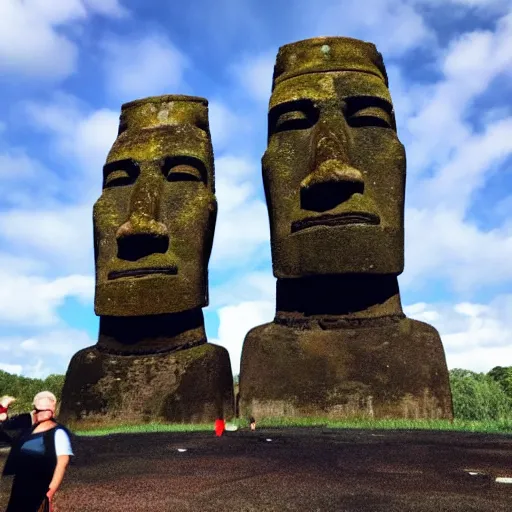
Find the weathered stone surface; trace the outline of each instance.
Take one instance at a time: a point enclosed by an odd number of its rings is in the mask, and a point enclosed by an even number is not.
[[[276,60],[268,119],[268,146],[262,159],[263,179],[270,221],[273,270],[277,280],[277,314],[273,323],[249,331],[243,346],[240,379],[239,409],[243,416],[291,416],[452,418],[452,405],[445,357],[439,334],[432,326],[406,319],[402,309],[397,279],[404,266],[404,204],[406,161],[404,148],[397,136],[395,117],[383,61],[374,45],[350,38],[324,37],[301,41],[281,47]]]
[[[446,383],[446,368],[442,343],[436,330],[428,324],[408,319],[389,318],[373,324],[369,321],[352,327],[346,325],[335,328],[328,326],[321,320],[311,320],[299,327],[274,322],[252,329],[245,338],[241,372],[240,393],[242,398],[240,412],[241,417],[276,417],[379,418],[439,419],[451,417],[451,395]]]
[[[120,132],[108,155],[103,174],[103,191],[93,210],[96,272],[95,312],[101,316],[136,316],[173,313],[206,306],[208,302],[207,281],[207,265],[211,250],[217,210],[214,188],[213,153],[208,125],[207,101],[201,98],[182,96],[162,96],[123,104],[120,123]]]
[[[268,145],[262,160],[264,185],[269,209],[274,275],[280,279],[317,275],[349,273],[398,274],[403,271],[403,218],[406,168],[405,151],[396,134],[394,113],[381,58],[373,45],[348,38],[316,38],[284,46],[280,49],[274,73],[274,83],[268,114]]]
[[[181,423],[194,423],[213,422],[217,417],[233,417],[233,390],[231,374],[224,370],[230,369],[229,353],[222,347],[208,343],[204,343],[195,347],[162,354],[123,356],[106,353],[91,346],[76,353],[71,360],[68,372],[76,377],[72,380],[67,378],[63,391],[67,406],[60,414],[59,418],[67,423],[85,425],[92,424],[141,423],[152,421],[163,421]]]
[[[206,344],[202,307],[208,304],[208,262],[211,252],[217,208],[215,195],[213,153],[208,122],[208,102],[202,98],[178,95],[169,95],[134,101],[122,106],[119,133],[109,153],[103,171],[103,191],[93,210],[96,276],[95,313],[101,317],[98,344],[76,354],[69,367],[62,396],[61,417],[74,421],[115,422],[163,420],[172,421],[210,421],[220,415],[233,416],[232,374],[228,353],[222,348]]]

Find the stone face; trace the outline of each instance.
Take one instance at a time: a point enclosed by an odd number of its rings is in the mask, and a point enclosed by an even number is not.
[[[392,102],[387,86],[382,60],[373,45],[345,38],[318,38],[284,46],[280,49],[274,73],[274,85],[269,107],[268,124],[268,145],[262,160],[264,185],[269,209],[274,275],[280,279],[312,275],[349,273],[398,274],[403,271],[403,219],[406,163],[404,148],[397,136]]]
[[[97,345],[76,353],[69,366],[62,395],[61,417],[71,422],[105,423],[133,421],[211,422],[220,416],[231,417],[234,413],[232,373],[228,353],[221,347],[207,344],[201,307],[208,305],[208,262],[211,252],[217,209],[215,194],[213,153],[208,122],[208,104],[204,98],[177,95],[147,98],[122,105],[119,133],[108,155],[103,171],[103,191],[93,210],[96,275],[95,312],[101,318]]]
[[[326,37],[301,41],[280,47],[275,66],[268,118],[268,146],[262,159],[263,179],[270,221],[273,270],[277,280],[277,308],[275,322],[250,330],[243,344],[240,378],[239,410],[243,417],[304,416],[394,418],[453,418],[446,359],[438,332],[432,326],[407,319],[402,310],[397,278],[404,268],[404,202],[406,167],[405,149],[397,137],[395,117],[383,60],[374,45],[350,38]]]
[[[181,96],[164,96],[123,104],[120,123],[120,132],[109,153],[103,171],[103,191],[93,210],[96,272],[95,313],[101,316],[138,316],[181,312],[207,305],[207,265],[211,250],[217,209],[214,188],[213,153],[208,125],[207,102],[200,98]]]

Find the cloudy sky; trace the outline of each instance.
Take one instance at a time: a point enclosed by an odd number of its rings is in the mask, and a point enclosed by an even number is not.
[[[182,93],[206,97],[210,102],[210,120],[216,160],[216,181],[219,213],[210,268],[210,305],[205,311],[208,339],[229,348],[234,373],[238,373],[242,341],[249,328],[273,319],[276,284],[271,272],[268,223],[261,182],[260,159],[265,147],[267,109],[274,58],[280,45],[319,35],[351,36],[373,42],[384,55],[397,115],[399,136],[406,147],[408,160],[405,271],[399,279],[406,314],[434,325],[441,332],[449,366],[485,372],[498,365],[512,365],[512,12],[509,0],[192,0],[188,2],[133,0],[0,0],[0,369],[34,378],[64,372],[73,353],[96,342],[98,321],[93,312],[94,281],[93,274],[92,205],[101,192],[101,168],[116,134],[121,103],[151,95]]]

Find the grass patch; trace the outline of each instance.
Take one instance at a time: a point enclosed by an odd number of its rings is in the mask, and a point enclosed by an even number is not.
[[[399,419],[365,420],[353,420],[335,421],[323,418],[268,418],[257,421],[257,428],[286,428],[290,427],[344,429],[363,429],[374,430],[378,429],[411,430],[456,431],[465,432],[496,433],[505,433],[512,434],[512,419],[506,419],[499,421],[481,421],[455,420],[451,422],[444,420],[407,420]],[[213,422],[209,424],[183,424],[151,423],[139,425],[127,425],[81,428],[77,425],[76,429],[70,426],[74,433],[81,436],[98,436],[121,433],[186,432],[213,432]],[[248,420],[238,419],[228,422],[242,428],[249,428]]]
[[[323,418],[266,418],[257,423],[257,427],[319,427],[337,429],[384,429],[407,430],[426,430],[449,431],[479,432],[488,433],[512,433],[512,419],[506,419],[498,421],[476,421],[460,420],[456,419],[452,422],[445,420],[413,420],[395,419],[367,420],[363,419],[359,420],[338,420],[336,421]]]
[[[182,432],[205,431],[213,431],[213,424],[177,424],[155,423],[146,423],[148,424],[134,425],[107,426],[103,427],[93,427],[82,429],[79,427],[70,429],[77,435],[82,436],[101,436],[111,434],[143,433],[166,432]]]

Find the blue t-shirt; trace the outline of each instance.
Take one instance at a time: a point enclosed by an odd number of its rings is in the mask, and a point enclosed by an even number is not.
[[[65,430],[61,428],[55,428],[55,451],[57,456],[62,455],[74,455],[72,449],[69,437]],[[43,436],[39,436],[25,441],[20,449],[21,453],[27,455],[45,455],[45,450]]]

